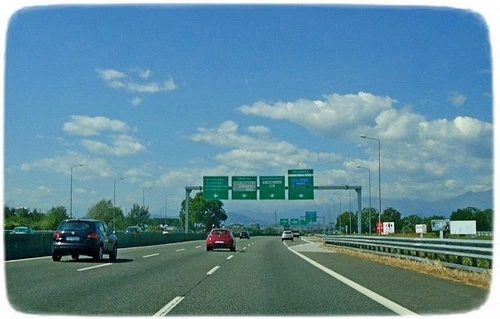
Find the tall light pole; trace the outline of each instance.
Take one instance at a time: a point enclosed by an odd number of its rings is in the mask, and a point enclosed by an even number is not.
[[[341,198],[341,194],[333,194],[339,196],[339,213],[338,217],[339,223],[339,231],[342,231],[342,225],[341,220],[342,222],[341,216],[342,212],[341,211],[341,203],[342,205]]]
[[[151,185],[150,187],[143,189],[142,202],[142,206],[145,207],[145,191],[151,189],[152,187]]]
[[[116,179],[114,180],[113,185],[113,215],[114,213],[113,220],[113,231],[116,231],[116,208],[115,204],[116,192],[116,182],[124,179],[124,177],[120,177],[122,178]]]
[[[358,165],[357,168],[368,170],[369,180],[369,188],[368,186],[369,194],[369,208],[370,206],[369,215],[369,233],[371,236],[371,213],[372,209],[371,196],[371,171],[369,168]],[[379,221],[380,223],[380,220]]]
[[[70,170],[70,218],[73,218],[72,211],[73,187],[73,181],[72,183],[73,177],[73,168],[80,167],[84,165],[83,163],[76,165],[71,167]]]
[[[361,138],[369,139],[372,140],[377,141],[378,145],[378,181],[379,187],[378,185],[379,199],[379,225],[381,221],[381,212],[382,214],[381,208],[382,204],[381,203],[381,169],[380,150],[380,140],[375,138],[368,137],[365,135],[360,135]]]
[[[168,194],[166,194],[165,197],[165,228],[167,224],[167,220],[168,204]],[[166,231],[166,228],[165,229]]]

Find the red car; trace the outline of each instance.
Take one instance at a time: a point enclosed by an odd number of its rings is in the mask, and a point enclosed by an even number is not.
[[[212,251],[217,248],[223,248],[230,249],[230,251],[236,251],[236,242],[234,237],[230,229],[222,228],[215,228],[210,231],[207,237],[206,242],[206,251]]]

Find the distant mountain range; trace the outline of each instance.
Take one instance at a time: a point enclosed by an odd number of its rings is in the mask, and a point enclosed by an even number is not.
[[[435,201],[427,201],[420,199],[397,199],[383,198],[382,208],[392,207],[401,213],[402,217],[414,214],[421,217],[440,216],[449,217],[452,212],[462,208],[473,207],[480,209],[493,209],[493,190],[479,192],[468,192],[462,195],[448,199],[444,199]],[[273,224],[275,223],[275,214],[267,212],[265,213],[246,210],[240,210],[236,211],[225,211],[229,218],[225,221],[225,225],[238,224],[248,225],[252,223],[258,223],[261,227]],[[301,211],[289,211],[284,213],[290,218],[298,218],[305,213]],[[378,198],[372,198],[372,205],[375,209],[378,204]],[[321,211],[325,208],[311,206],[311,210]],[[357,204],[353,202],[353,210]],[[283,217],[283,212],[281,212],[279,217]]]

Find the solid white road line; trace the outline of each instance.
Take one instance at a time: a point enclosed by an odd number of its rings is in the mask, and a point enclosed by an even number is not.
[[[289,250],[303,259],[326,273],[357,291],[382,305],[400,315],[413,316],[417,316],[418,314],[413,312],[394,302],[368,289],[345,277],[324,266],[294,250],[289,247],[287,247]]]
[[[177,296],[165,306],[152,316],[158,317],[161,316],[165,316],[178,304],[186,297],[178,296]]]

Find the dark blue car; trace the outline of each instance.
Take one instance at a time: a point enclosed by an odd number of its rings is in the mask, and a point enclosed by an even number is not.
[[[109,228],[106,223],[100,220],[92,219],[69,219],[61,222],[56,230],[53,234],[52,253],[52,257],[53,261],[60,261],[62,256],[69,255],[74,259],[78,259],[81,255],[90,256],[96,261],[103,259],[103,254],[108,254],[110,260],[117,260],[118,240],[114,233]]]

